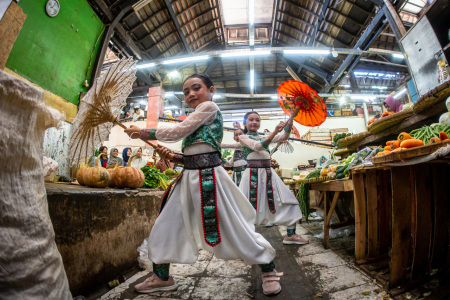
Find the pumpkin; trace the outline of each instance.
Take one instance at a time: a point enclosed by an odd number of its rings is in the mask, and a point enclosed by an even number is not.
[[[108,168],[107,166],[107,171],[108,171],[111,177],[111,181],[110,182],[109,187],[116,187],[115,180],[115,171],[119,168],[123,168],[123,166],[118,166],[118,161],[116,159],[112,159],[117,163],[113,166],[111,164]]]
[[[85,184],[86,185],[90,187],[100,187],[98,188],[106,187],[110,184],[111,177],[108,171],[104,168],[99,166],[99,162],[101,154],[96,158],[95,165],[96,166],[87,168],[86,169],[83,173],[83,180]]]
[[[80,167],[77,172],[76,177],[77,180],[80,185],[85,186],[85,183],[83,177],[84,173],[87,168],[88,167]]]
[[[130,188],[134,189],[142,187],[144,183],[145,179],[144,173],[138,168],[129,166],[135,155],[132,155],[129,160],[127,167],[121,167],[114,169],[114,183],[116,187],[121,188]]]

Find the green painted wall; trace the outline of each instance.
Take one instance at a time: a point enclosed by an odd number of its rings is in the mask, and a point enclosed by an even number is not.
[[[25,23],[15,43],[8,60],[6,66],[47,90],[77,105],[79,98],[79,93],[88,91],[82,85],[89,65],[89,61],[97,39],[104,29],[104,25],[89,5],[86,0],[59,0],[61,7],[57,16],[52,18],[48,16],[45,11],[46,0],[21,0],[19,5],[27,16]],[[101,36],[94,51],[88,73],[89,82],[96,56],[102,41]]]

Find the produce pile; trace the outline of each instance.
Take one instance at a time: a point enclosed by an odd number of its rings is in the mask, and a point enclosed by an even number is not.
[[[337,147],[338,149],[341,148],[340,145],[340,140],[347,137],[352,135],[352,133],[343,133],[339,134],[336,134],[333,138],[333,142],[336,148]]]
[[[422,140],[425,144],[429,144],[435,142],[436,140],[432,138],[438,138],[439,140],[443,140],[448,139],[448,135],[450,135],[450,125],[445,126],[441,125],[436,125],[434,126],[424,126],[418,129],[413,130],[408,134],[412,137],[416,139]]]
[[[305,216],[305,220],[308,222],[309,211],[310,203],[310,188],[311,184],[307,183],[302,183],[301,185],[300,183],[299,191],[297,195],[297,199],[299,203],[299,205],[303,215]],[[305,179],[307,179],[316,178],[320,176],[320,170],[315,170],[306,176]]]
[[[405,150],[429,144],[438,143],[445,140],[449,139],[448,135],[450,134],[450,125],[445,126],[439,125],[435,125],[433,126],[424,126],[420,128],[414,130],[409,133],[403,132],[399,134],[397,140],[390,141],[386,142],[386,146],[383,151],[376,155],[380,156],[393,152]]]
[[[335,165],[337,164],[331,165],[325,168],[322,168],[320,176],[327,176],[336,179],[342,179],[349,176],[349,171],[352,167],[363,164],[365,160],[367,160],[383,150],[383,148],[379,148],[373,149],[366,147],[358,152],[351,155],[345,159],[341,161],[341,164]]]
[[[353,154],[342,161],[341,164],[330,164],[323,168],[319,168],[316,170],[308,174],[305,178],[305,180],[313,178],[324,177],[329,177],[332,179],[342,179],[349,176],[349,170],[353,167],[362,164],[366,162],[378,153],[384,149],[380,148],[373,149],[366,147],[358,152]],[[309,210],[310,204],[310,183],[300,183],[299,190],[297,197],[302,212],[305,217],[306,221],[308,221]],[[292,181],[288,182],[285,182],[290,184],[295,183]]]
[[[169,177],[166,175],[160,172],[161,171],[154,166],[149,166],[147,165],[142,168],[141,169],[144,174],[145,177],[144,188],[149,188],[153,189],[160,188],[166,190],[170,183]]]
[[[384,112],[381,116],[380,118],[383,118],[394,114],[394,112]],[[376,117],[372,118],[367,122],[367,125],[370,125],[376,121],[380,119],[378,118],[374,118]]]

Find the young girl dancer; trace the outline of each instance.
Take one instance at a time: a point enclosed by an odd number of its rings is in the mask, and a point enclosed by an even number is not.
[[[232,159],[231,159],[224,164],[224,166],[229,167],[233,167],[232,179],[238,187],[241,181],[243,171],[245,171],[247,163],[246,158],[242,150],[242,147],[239,142],[239,136],[244,134],[243,130],[239,128],[235,130],[234,135],[234,140],[238,143],[234,144],[222,144],[222,148],[229,149],[235,149]]]
[[[287,226],[287,235],[284,237],[283,244],[305,244],[309,241],[295,233],[297,221],[303,217],[297,200],[274,171],[271,167],[271,161],[269,151],[269,144],[276,143],[287,140],[291,131],[293,124],[293,119],[298,114],[298,110],[294,111],[291,110],[291,116],[287,122],[281,122],[276,126],[275,130],[268,135],[259,134],[257,131],[260,127],[260,117],[258,113],[254,111],[248,113],[244,116],[245,134],[240,136],[240,143],[243,147],[244,154],[247,158],[247,168],[242,177],[240,188],[243,193],[248,196],[249,201],[256,210],[256,225],[277,224]]]
[[[185,164],[181,175],[168,187],[162,201],[160,214],[155,223],[149,237],[149,257],[153,264],[153,275],[134,288],[139,292],[146,293],[157,291],[176,289],[177,285],[169,274],[169,263],[193,264],[197,259],[200,248],[213,253],[219,259],[242,259],[249,264],[260,264],[262,271],[263,290],[265,294],[277,294],[282,290],[279,281],[282,274],[275,271],[273,261],[276,250],[254,229],[255,211],[246,198],[233,182],[221,164],[220,147],[223,135],[222,117],[218,107],[212,100],[215,89],[209,77],[199,74],[195,74],[188,77],[182,86],[186,104],[195,110],[182,122],[173,127],[161,127],[157,129],[140,129],[134,126],[126,131],[132,139],[140,137],[167,142],[174,142],[182,139],[182,154],[176,154],[161,145],[157,150],[162,159],[168,158],[169,154],[175,155],[173,161]]]

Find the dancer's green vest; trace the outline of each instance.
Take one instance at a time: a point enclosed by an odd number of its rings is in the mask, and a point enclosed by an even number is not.
[[[183,139],[182,144],[182,152],[185,147],[200,143],[206,143],[210,145],[215,149],[221,153],[221,148],[220,146],[222,142],[223,136],[223,124],[221,112],[218,110],[216,116],[213,122],[209,125],[204,125],[200,127],[193,133],[187,137]]]

